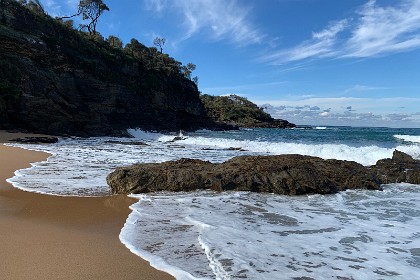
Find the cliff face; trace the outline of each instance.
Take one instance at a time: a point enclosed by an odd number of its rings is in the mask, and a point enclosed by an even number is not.
[[[0,1],[0,129],[23,129],[34,132],[63,135],[67,134],[80,136],[109,135],[121,134],[126,128],[140,128],[150,130],[190,130],[202,128],[214,128],[215,126],[205,115],[205,110],[199,98],[199,93],[195,84],[178,72],[164,71],[162,67],[151,68],[149,60],[147,66],[142,60],[128,55],[120,49],[114,49],[101,40],[95,41],[83,34],[47,16],[34,13],[13,1]]]

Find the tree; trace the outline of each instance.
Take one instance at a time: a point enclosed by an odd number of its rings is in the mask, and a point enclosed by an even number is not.
[[[160,52],[162,53],[163,51],[163,47],[166,42],[166,39],[162,37],[156,37],[153,42],[153,43],[156,47],[160,48]]]
[[[125,51],[131,55],[131,56],[142,59],[144,53],[148,52],[148,48],[137,40],[138,39],[132,39],[131,38],[130,43],[126,44],[124,51]]]
[[[182,69],[184,76],[188,78],[189,79],[191,79],[191,75],[192,71],[194,71],[196,69],[196,65],[192,63],[188,63],[187,65],[182,67]]]
[[[123,44],[121,40],[117,37],[113,35],[110,35],[106,40],[106,41],[110,46],[115,48],[122,49]]]
[[[192,80],[197,86],[198,84],[198,82],[199,78],[200,77],[196,76],[192,78]]]
[[[101,16],[104,11],[109,11],[109,9],[107,5],[101,0],[80,0],[79,4],[78,15],[82,14],[82,18],[83,20],[87,20],[91,21],[86,25],[83,25],[83,27],[86,27],[88,31],[91,35],[96,33],[96,26],[100,16]]]

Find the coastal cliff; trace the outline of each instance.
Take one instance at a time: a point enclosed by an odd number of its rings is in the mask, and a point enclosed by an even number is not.
[[[86,33],[75,30],[67,23],[33,11],[15,1],[0,1],[0,129],[15,129],[48,134],[85,136],[122,135],[128,127],[164,131],[228,128],[229,126],[218,124],[206,115],[205,108],[200,100],[197,85],[182,73],[182,64],[154,48],[149,48],[134,40],[123,49],[114,47],[103,39],[99,34],[95,38]]]

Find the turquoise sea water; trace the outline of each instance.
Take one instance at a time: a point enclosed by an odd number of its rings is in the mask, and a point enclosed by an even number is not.
[[[132,211],[120,235],[121,241],[136,254],[148,260],[157,268],[167,271],[180,279],[416,279],[415,275],[420,275],[420,186],[405,184],[384,184],[384,191],[348,191],[333,195],[316,195],[295,197],[237,192],[218,193],[204,192],[170,194],[164,193],[136,196],[140,201],[131,206]],[[109,191],[105,179],[107,174],[117,166],[141,162],[159,162],[187,157],[221,162],[238,155],[300,154],[355,161],[365,165],[370,165],[383,158],[391,157],[394,150],[398,149],[420,160],[420,129],[329,127],[316,127],[309,129],[249,129],[237,131],[218,132],[202,131],[187,134],[182,141],[170,142],[176,134],[166,135],[135,130],[128,131],[137,138],[117,139],[113,138],[63,139],[54,145],[29,145],[24,147],[53,153],[47,162],[39,163],[29,169],[21,170],[9,181],[17,187],[29,191],[58,195],[75,195],[79,196],[106,195]],[[111,144],[108,140],[131,141],[145,141],[149,146]],[[228,149],[241,147],[241,151]]]

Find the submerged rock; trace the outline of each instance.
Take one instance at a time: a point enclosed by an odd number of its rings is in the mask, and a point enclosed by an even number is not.
[[[141,141],[123,141],[113,140],[105,141],[105,143],[115,144],[124,145],[143,146],[148,146],[150,145],[146,143]]]
[[[237,157],[220,164],[215,164],[205,161],[194,159],[183,159],[161,163],[136,164],[131,166],[118,168],[107,177],[107,181],[111,188],[113,193],[143,193],[159,191],[191,191],[199,189],[210,189],[218,191],[232,190],[239,191],[265,192],[289,195],[318,194],[329,194],[348,189],[380,189],[381,181],[367,168],[355,162],[336,160],[325,160],[316,157],[297,155],[280,155],[278,156],[243,156]]]

